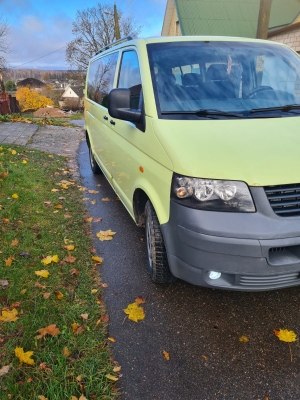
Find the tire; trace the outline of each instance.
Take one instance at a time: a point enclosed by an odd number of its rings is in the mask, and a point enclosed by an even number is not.
[[[95,174],[101,174],[102,172],[96,161],[92,152],[91,146],[90,145],[88,146],[89,150],[89,157],[91,169],[94,175]]]
[[[151,278],[154,283],[170,283],[176,280],[176,279],[172,274],[169,267],[164,241],[159,222],[153,206],[148,200],[145,207],[145,232],[147,248],[148,262],[148,272]]]

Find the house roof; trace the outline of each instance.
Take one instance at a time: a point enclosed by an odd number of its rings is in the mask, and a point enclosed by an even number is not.
[[[83,91],[84,87],[82,86],[70,86],[70,85],[65,88],[65,89],[62,97],[67,98],[68,96],[64,94],[69,90],[73,90],[77,96],[81,99],[83,96]]]
[[[45,83],[37,79],[33,78],[27,78],[18,82],[17,81],[17,86],[21,87],[24,86],[28,86],[40,88],[40,87],[45,86]]]
[[[171,24],[174,7],[176,8],[181,30],[183,35],[219,35],[256,38],[260,0],[168,0],[162,33],[164,35],[168,33],[168,28]],[[291,24],[298,16],[300,12],[300,0],[273,0],[269,28],[274,29]]]

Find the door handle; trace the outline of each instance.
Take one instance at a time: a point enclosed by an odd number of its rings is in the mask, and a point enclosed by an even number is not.
[[[108,118],[105,114],[103,118],[105,119],[103,120],[108,120]]]
[[[115,121],[111,120],[110,119],[110,124],[115,125]]]

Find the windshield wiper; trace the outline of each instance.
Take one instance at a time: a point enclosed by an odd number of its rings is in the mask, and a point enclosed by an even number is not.
[[[250,110],[250,113],[255,113],[273,111],[279,111],[288,112],[294,110],[300,109],[300,104],[286,104],[288,105],[278,106],[276,107],[260,108]]]
[[[200,117],[213,116],[224,116],[241,118],[246,117],[242,114],[234,113],[222,111],[221,110],[209,109],[198,109],[200,110],[190,111],[164,111],[160,113],[164,115],[181,114],[189,114],[196,115]]]

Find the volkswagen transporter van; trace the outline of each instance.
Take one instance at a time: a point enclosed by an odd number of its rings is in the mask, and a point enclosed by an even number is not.
[[[250,291],[267,290],[300,285],[300,59],[297,53],[282,44],[261,40],[225,37],[196,37],[169,37],[138,39],[125,38],[101,50],[90,60],[85,91],[85,128],[91,167],[94,173],[103,173],[138,226],[145,227],[148,258],[148,272],[155,283],[166,283],[179,278],[196,285],[217,288]]]

